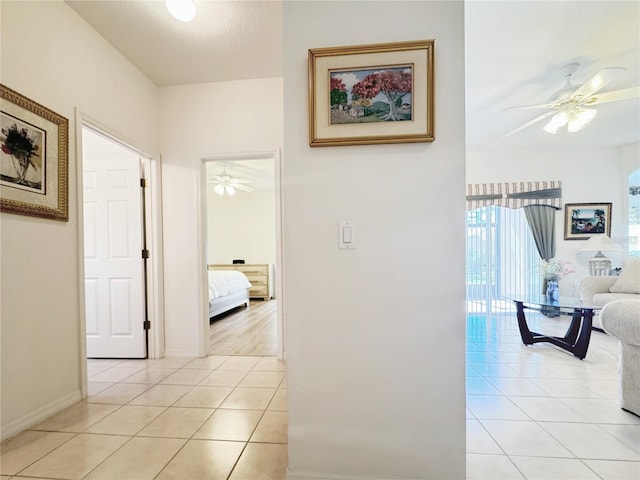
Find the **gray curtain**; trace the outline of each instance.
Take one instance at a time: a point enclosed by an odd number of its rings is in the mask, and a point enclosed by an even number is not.
[[[527,220],[535,241],[540,257],[544,260],[549,260],[555,256],[555,214],[556,208],[544,205],[532,205],[523,207]]]
[[[555,208],[543,205],[533,205],[523,207],[527,221],[534,238],[536,246],[540,256],[544,260],[549,260],[555,256]],[[540,312],[546,316],[557,316],[557,313],[552,310],[546,311],[544,309]],[[546,288],[544,280],[542,283],[542,293],[544,293]]]

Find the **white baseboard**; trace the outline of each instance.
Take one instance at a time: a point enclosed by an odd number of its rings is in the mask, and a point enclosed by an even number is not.
[[[192,358],[197,358],[202,356],[199,353],[191,350],[181,349],[165,349],[164,353],[164,357],[169,357]]]
[[[2,441],[19,433],[43,421],[49,417],[82,400],[81,391],[78,389],[58,399],[48,403],[44,406],[33,411],[1,427],[0,438]]]
[[[299,471],[293,472],[290,470],[287,471],[287,480],[412,480],[412,479],[407,479],[403,477],[373,477],[370,475],[358,475],[336,474],[319,473],[317,472]]]

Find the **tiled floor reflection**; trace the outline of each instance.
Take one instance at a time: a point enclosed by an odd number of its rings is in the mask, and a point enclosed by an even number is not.
[[[89,396],[87,400],[71,407],[25,432],[3,443],[0,466],[1,480],[16,479],[158,480],[179,479],[285,480],[287,464],[287,418],[286,363],[271,357],[237,356],[210,356],[201,359],[119,360],[88,360]]]
[[[233,356],[212,356],[205,358],[137,361],[89,360],[90,397],[3,444],[0,480],[17,479],[164,480],[168,479],[285,480],[287,463],[287,415],[286,364],[271,357]],[[525,347],[521,342],[514,314],[469,317],[467,339],[467,479],[640,480],[640,418],[621,410],[617,402],[617,340],[594,330],[587,357],[582,361],[548,343]],[[530,315],[532,330],[563,334],[567,320]]]
[[[617,376],[618,346],[616,339],[594,330],[587,355],[582,361],[564,351],[549,344],[541,343],[527,347],[522,344],[514,313],[507,314],[469,316],[467,326],[467,479],[506,480],[526,479],[569,480],[640,480],[640,418],[619,409]],[[528,312],[527,317],[532,330],[558,336],[564,335],[570,318],[550,318]]]

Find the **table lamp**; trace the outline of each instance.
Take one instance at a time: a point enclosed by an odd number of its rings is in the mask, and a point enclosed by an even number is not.
[[[591,237],[583,246],[579,248],[579,251],[596,252],[595,256],[589,259],[589,272],[591,276],[603,276],[610,275],[611,267],[611,260],[605,256],[602,252],[621,252],[624,250],[609,238],[606,234],[596,234]]]

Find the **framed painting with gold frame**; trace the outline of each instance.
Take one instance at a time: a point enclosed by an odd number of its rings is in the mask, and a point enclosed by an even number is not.
[[[0,85],[0,210],[4,212],[67,221],[68,217],[68,119],[35,102],[4,85]]]
[[[417,41],[310,49],[308,56],[309,82],[309,143],[311,147],[328,146],[428,142],[435,140],[434,127],[434,39]]]

